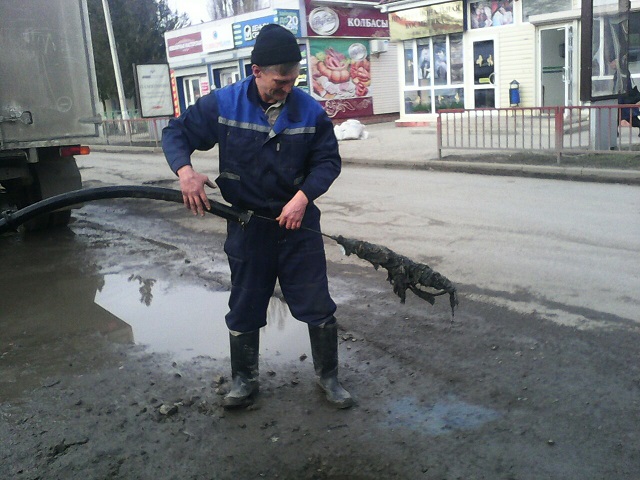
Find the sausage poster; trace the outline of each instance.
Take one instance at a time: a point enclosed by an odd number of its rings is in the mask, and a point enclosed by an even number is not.
[[[366,44],[366,40],[332,40],[316,40],[311,43],[311,53],[309,61],[312,75],[312,92],[314,97],[319,100],[341,99],[371,96],[370,89],[371,79],[369,53]]]

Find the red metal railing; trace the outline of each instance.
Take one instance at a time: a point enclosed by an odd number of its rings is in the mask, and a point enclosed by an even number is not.
[[[530,107],[466,110],[443,110],[438,113],[437,128],[438,154],[442,159],[442,149],[455,150],[522,151],[556,155],[559,164],[563,155],[590,153],[631,154],[640,155],[640,127],[632,126],[628,123],[620,120],[628,116],[628,109],[638,108],[637,105],[616,105],[602,106]]]

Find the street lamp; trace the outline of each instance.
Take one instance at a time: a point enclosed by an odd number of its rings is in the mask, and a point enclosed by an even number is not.
[[[102,0],[103,7],[107,31],[116,80],[116,85],[118,93],[121,111],[123,120],[127,120],[129,119],[123,85],[122,78],[114,35],[108,2],[108,0]],[[128,123],[125,122],[125,128],[128,134],[129,127]]]

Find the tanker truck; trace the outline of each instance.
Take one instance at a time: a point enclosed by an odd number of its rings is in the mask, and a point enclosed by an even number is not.
[[[82,188],[81,178],[75,157],[89,153],[88,144],[99,142],[101,118],[98,110],[99,102],[86,0],[1,0],[0,5],[0,211],[19,209],[51,196]],[[29,230],[68,224],[71,212],[67,209],[46,214],[30,221],[25,227]]]

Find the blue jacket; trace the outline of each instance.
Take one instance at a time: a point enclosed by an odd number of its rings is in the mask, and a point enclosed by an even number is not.
[[[260,104],[254,77],[250,76],[240,82],[215,91],[201,98],[177,119],[172,119],[163,131],[162,144],[167,161],[174,172],[183,166],[190,164],[190,156],[194,150],[208,150],[219,144],[219,175],[216,182],[224,199],[232,205],[276,216],[298,190],[302,190],[311,202],[327,191],[341,171],[341,160],[332,123],[320,105],[302,90],[295,87],[288,96],[284,106],[272,129]]]

